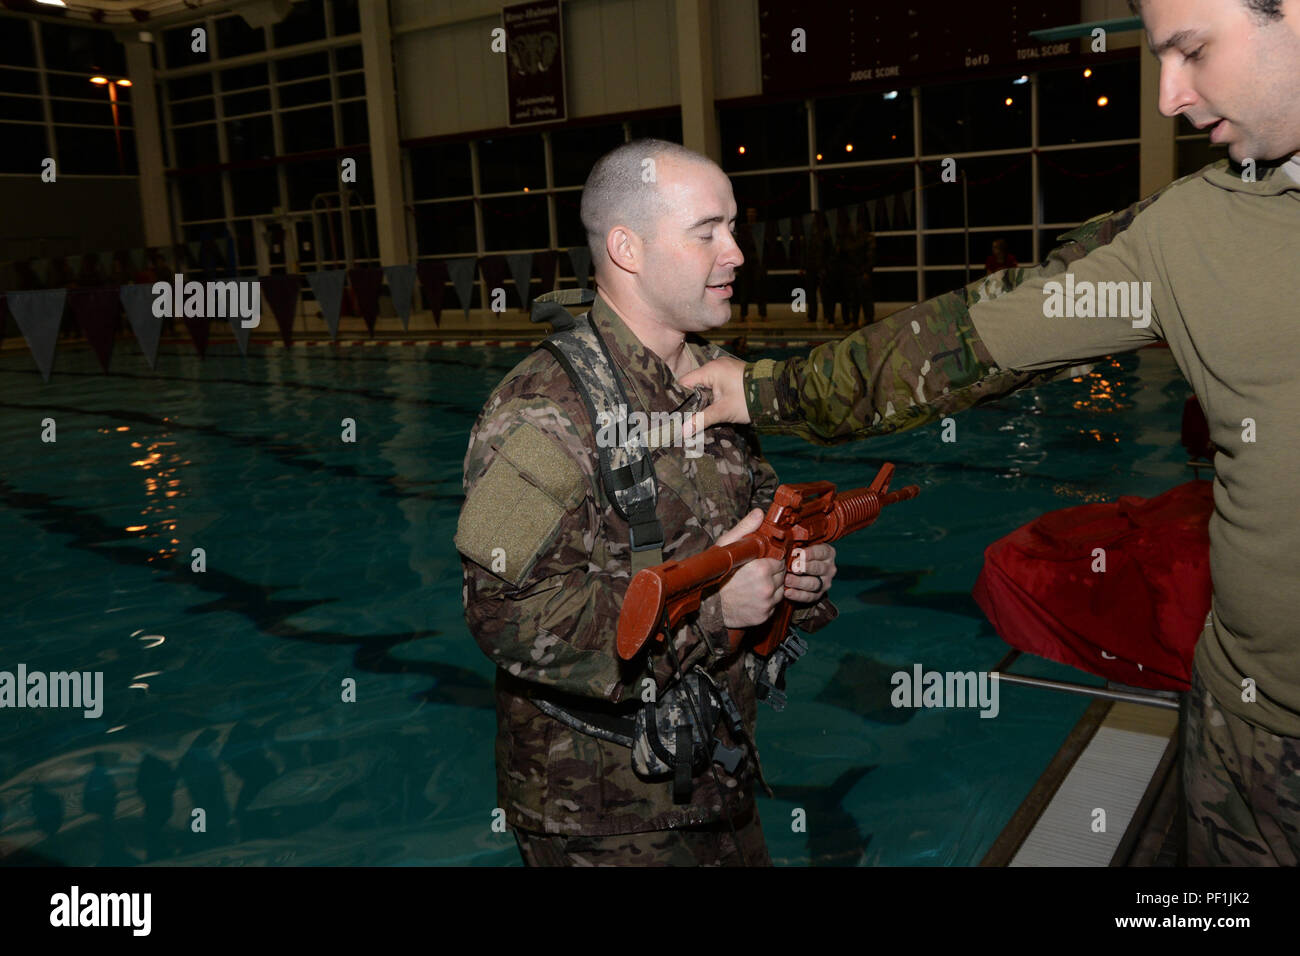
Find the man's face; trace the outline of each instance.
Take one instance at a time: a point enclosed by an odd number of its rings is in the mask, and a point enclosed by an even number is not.
[[[733,234],[737,211],[729,178],[714,165],[694,162],[683,163],[660,156],[656,161],[656,175],[665,210],[651,237],[643,242],[645,268],[639,273],[643,296],[661,322],[683,332],[704,332],[724,325],[731,317],[731,299],[736,272],[744,260]]]
[[[1184,115],[1198,128],[1210,128],[1213,143],[1226,144],[1234,162],[1276,160],[1300,151],[1300,0],[1284,0],[1282,20],[1260,22],[1241,0],[1144,0],[1141,8],[1148,41],[1161,63],[1159,109],[1165,116]]]

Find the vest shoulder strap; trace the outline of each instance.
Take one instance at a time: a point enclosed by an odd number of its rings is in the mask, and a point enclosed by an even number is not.
[[[566,304],[588,304],[595,299],[591,290],[565,290],[542,295],[533,307],[532,321],[550,321],[555,330],[541,345],[555,357],[581,395],[596,432],[596,441],[602,488],[618,514],[630,524],[632,573],[662,563],[663,531],[657,516],[656,478],[649,450],[641,443],[618,444],[599,440],[604,426],[614,426],[613,434],[626,435],[628,430],[617,426],[628,416],[629,402],[605,342],[586,312],[575,318],[562,306]]]

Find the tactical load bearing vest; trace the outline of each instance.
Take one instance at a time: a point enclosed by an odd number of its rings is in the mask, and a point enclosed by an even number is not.
[[[674,802],[688,802],[692,778],[715,760],[733,774],[745,756],[745,749],[727,747],[713,733],[720,719],[725,718],[734,739],[744,741],[751,753],[755,751],[745,732],[739,709],[725,685],[716,682],[700,667],[675,680],[655,702],[594,706],[594,702],[531,688],[527,696],[540,710],[582,733],[631,748],[634,770],[648,778],[672,774]],[[588,313],[574,317],[565,306],[592,304],[596,296],[592,289],[571,289],[548,292],[534,300],[530,320],[550,323],[555,331],[540,345],[554,356],[581,395],[594,428],[601,420],[617,422],[630,408],[616,365]],[[631,574],[663,562],[664,533],[657,515],[656,477],[649,449],[643,443],[603,446],[597,442],[602,490],[618,514],[630,525]]]

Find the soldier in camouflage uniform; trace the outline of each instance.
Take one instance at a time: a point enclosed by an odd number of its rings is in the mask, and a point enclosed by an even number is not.
[[[1040,267],[1008,269],[901,311],[800,359],[748,364],[725,358],[684,377],[685,385],[710,387],[714,401],[694,425],[742,421],[827,444],[911,429],[1048,378],[1074,363],[1164,340],[1207,414],[1216,454],[1210,557],[1214,593],[1210,618],[1196,648],[1192,688],[1183,701],[1182,741],[1188,861],[1193,864],[1295,864],[1300,850],[1300,645],[1295,636],[1300,610],[1295,564],[1300,548],[1300,513],[1281,489],[1293,490],[1300,465],[1300,379],[1294,371],[1300,344],[1295,239],[1300,233],[1300,21],[1295,3],[1270,16],[1258,0],[1201,7],[1145,0],[1140,6],[1151,44],[1162,59],[1161,110],[1214,129],[1239,167],[1222,159],[1118,213],[1102,215],[1067,234]],[[1130,286],[1146,307],[1096,311],[1104,295],[1113,305]],[[1055,308],[1067,288],[1078,289],[1072,318]]]
[[[732,650],[726,628],[754,625],[767,618],[782,596],[796,602],[795,625],[806,632],[824,626],[837,612],[824,595],[835,572],[833,547],[807,548],[805,574],[787,574],[778,561],[752,562],[721,588],[706,592],[698,613],[686,616],[671,638],[678,669],[657,649],[624,663],[615,650],[616,623],[632,571],[628,523],[607,498],[598,469],[598,428],[571,379],[550,353],[539,349],[518,365],[493,391],[472,431],[464,468],[465,501],[455,537],[463,562],[466,620],[479,647],[496,665],[498,796],[527,864],[769,864],[752,790],[762,770],[755,753],[732,773],[715,764],[693,776],[689,802],[673,803],[672,781],[644,779],[634,771],[628,747],[575,729],[541,708],[568,707],[618,716],[638,707],[652,685],[658,698],[696,664],[731,692],[752,742],[757,706],[754,679],[763,662],[744,646]],[[736,208],[725,174],[704,157],[660,140],[627,143],[597,163],[583,192],[583,221],[592,237],[599,294],[589,311],[632,405],[651,414],[689,414],[702,407],[702,393],[681,387],[676,375],[724,353],[692,333],[723,325],[730,316],[729,290],[710,287],[731,280],[741,260],[731,230]],[[664,430],[651,441],[665,560],[690,556],[755,529],[779,482],[750,429],[725,427],[710,434],[702,446],[684,446]],[[609,204],[639,187],[668,198],[657,224]],[[640,180],[641,159],[653,160],[658,186]],[[763,598],[737,618],[737,601],[762,590]],[[723,722],[717,732],[725,747],[744,747]]]

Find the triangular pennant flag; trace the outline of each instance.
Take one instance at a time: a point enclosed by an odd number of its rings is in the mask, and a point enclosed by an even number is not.
[[[373,335],[378,313],[378,301],[383,279],[383,271],[377,267],[356,267],[348,270],[348,276],[355,294],[357,305],[369,331]]]
[[[68,298],[69,307],[76,321],[96,355],[104,372],[108,372],[114,341],[120,304],[119,290],[116,286],[73,291]]]
[[[7,310],[5,306],[5,295],[0,293],[0,340],[1,342],[7,332],[8,320]]]
[[[26,341],[44,381],[48,382],[53,360],[67,289],[11,292],[7,294],[6,303]]]
[[[493,308],[497,295],[496,290],[500,289],[504,297],[504,285],[507,268],[505,256],[500,254],[491,254],[481,258],[478,263],[480,272],[485,282],[487,289],[488,300],[484,307],[489,309]],[[504,311],[504,298],[501,305]]]
[[[879,211],[883,222],[886,228],[893,228],[892,205],[892,197],[884,197],[879,200]]]
[[[838,236],[838,221],[840,210],[836,208],[826,211],[827,219],[831,236],[834,237]]]
[[[752,234],[757,257],[757,263],[760,267],[763,261],[765,248],[764,243],[766,232],[766,224],[762,222],[755,222],[752,226]]]
[[[448,276],[447,264],[442,260],[429,260],[418,263],[416,271],[430,308],[436,327],[440,326],[440,319]]]
[[[814,212],[808,212],[801,215],[802,235],[805,237],[810,236],[813,229],[815,214]]]
[[[252,331],[252,326],[247,327],[243,324],[245,320],[243,316],[239,314],[240,310],[235,309],[229,319],[232,331],[242,356],[247,357],[247,350]],[[260,326],[260,313],[261,303],[259,294],[259,301],[255,304],[258,311],[258,320]],[[243,282],[252,280],[237,280],[242,287]]]
[[[791,233],[791,217],[782,217],[777,221],[778,231],[778,239],[782,245],[788,261],[790,255]]]
[[[388,285],[393,306],[401,321],[404,329],[408,329],[416,274],[415,268],[409,265],[384,266],[383,272]]]
[[[539,279],[539,286],[537,294],[541,294],[552,291],[555,287],[557,254],[553,249],[534,253],[533,264],[533,274]]]
[[[205,357],[210,331],[210,319],[206,317],[193,317],[185,316],[183,320],[190,334],[196,349],[201,358]]]
[[[905,223],[910,225],[913,218],[913,207],[915,195],[913,190],[910,189],[904,193],[904,203],[906,218]]]
[[[588,286],[588,278],[591,261],[590,248],[584,245],[570,248],[567,251],[577,282],[577,287],[585,290]]]
[[[306,278],[315,298],[322,311],[322,316],[328,325],[332,339],[336,341],[344,282],[346,277],[346,270],[337,269],[307,273]]]
[[[893,220],[895,224],[895,228],[903,228],[906,223],[906,218],[905,207],[902,193],[892,196],[893,216]]]
[[[278,275],[261,276],[259,280],[263,294],[276,320],[283,341],[286,347],[291,346],[293,326],[296,314],[301,285],[301,277],[297,275]]]
[[[872,199],[867,201],[867,209],[869,225],[873,232],[877,230],[877,199]]]
[[[445,260],[447,272],[467,318],[469,312],[472,295],[473,278],[476,261],[475,257],[462,257],[454,259]]]
[[[506,262],[515,286],[522,310],[527,311],[531,297],[530,292],[533,255],[530,251],[523,253],[509,254],[505,256]]]
[[[154,300],[152,286],[145,284],[132,284],[123,286],[119,290],[120,298],[128,320],[150,368],[154,370],[157,351],[163,319],[154,315],[152,307]]]
[[[199,241],[186,242],[186,250],[188,254],[188,260],[187,264],[189,269],[202,271],[201,254],[202,246]]]

